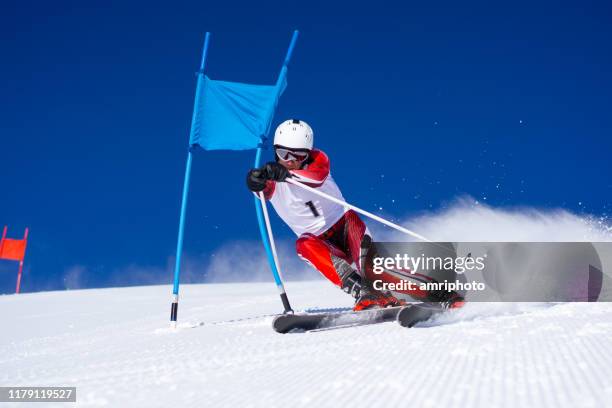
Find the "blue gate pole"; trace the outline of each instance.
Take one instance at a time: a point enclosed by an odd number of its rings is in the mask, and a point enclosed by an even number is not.
[[[170,319],[172,327],[176,327],[178,307],[179,291],[179,281],[182,253],[187,204],[190,181],[190,177],[192,164],[192,147],[190,146],[188,153],[183,190],[178,234],[176,256],[174,272],[173,293],[171,308],[171,315]],[[195,106],[199,100],[200,86],[203,76],[208,49],[210,36],[210,32],[206,32],[203,51],[200,68],[198,75],[192,122],[196,114],[197,106]]]
[[[276,264],[273,255],[270,245],[270,241],[266,230],[261,201],[257,196],[254,200],[259,227],[262,240],[266,253],[268,262],[270,266],[284,309],[285,314],[293,312],[291,307],[284,287],[283,282]],[[286,74],[288,65],[292,55],[299,33],[296,29],[293,34],[292,38],[277,81],[277,87],[283,80],[283,78]],[[254,166],[256,169],[260,166],[262,150],[262,143],[257,148]]]

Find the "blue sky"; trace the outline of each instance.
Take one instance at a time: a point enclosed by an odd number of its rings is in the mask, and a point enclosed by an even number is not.
[[[289,86],[282,99],[273,125],[288,117],[301,117],[314,127],[316,145],[330,154],[333,174],[349,202],[394,218],[442,208],[458,196],[466,194],[495,206],[531,206],[539,208],[564,208],[577,213],[608,215],[612,195],[610,121],[612,102],[611,6],[605,2],[538,2],[502,4],[461,2],[377,3],[277,2],[43,2],[5,2],[0,20],[0,131],[1,161],[0,224],[9,224],[11,236],[21,236],[25,225],[32,229],[22,290],[63,289],[66,270],[76,266],[87,271],[81,281],[84,286],[112,286],[126,266],[163,270],[174,252],[181,191],[197,70],[205,31],[213,32],[206,73],[212,78],[257,83],[274,83],[293,29],[301,30],[289,73]],[[236,240],[257,241],[258,232],[251,198],[243,179],[253,160],[253,152],[216,152],[199,154],[194,163],[185,252],[204,258],[224,243]],[[0,261],[0,294],[14,290],[14,265]],[[291,231],[274,221],[279,238],[291,238]],[[121,284],[138,284],[143,279],[121,280]],[[161,274],[156,280],[171,282]]]

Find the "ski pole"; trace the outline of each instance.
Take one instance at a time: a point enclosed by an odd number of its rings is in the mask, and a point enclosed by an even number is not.
[[[258,196],[260,200],[263,214],[268,235],[269,243],[280,283],[277,287],[286,313],[293,313],[290,303],[284,288],[281,267],[279,262],[275,243],[267,208],[267,204],[263,192],[259,192]]]
[[[341,205],[349,208],[361,214],[397,230],[401,232],[426,242],[434,242],[417,233],[393,223],[362,209],[315,189],[290,178],[284,180],[291,184],[295,185],[320,196]]]

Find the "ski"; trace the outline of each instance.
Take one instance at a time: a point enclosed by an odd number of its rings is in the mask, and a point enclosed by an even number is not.
[[[434,316],[446,311],[437,304],[423,303],[418,303],[402,306],[356,311],[311,313],[291,314],[285,314],[276,316],[273,321],[273,329],[279,333],[288,333],[292,331],[300,332],[358,326],[374,324],[393,321],[397,321],[400,326],[410,328],[421,322],[427,321]]]
[[[445,309],[441,308],[439,305],[426,303],[418,303],[420,304],[415,304],[401,308],[396,319],[399,324],[403,327],[410,328],[420,322],[426,321],[438,314],[444,312]]]
[[[332,312],[318,313],[290,314],[285,314],[276,316],[273,321],[273,329],[279,333],[288,333],[292,331],[307,331],[357,326],[386,322],[395,321],[398,315],[406,306],[398,306],[396,307],[383,308],[358,311]]]

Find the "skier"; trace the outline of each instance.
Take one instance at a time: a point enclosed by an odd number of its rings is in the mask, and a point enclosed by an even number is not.
[[[280,124],[275,131],[274,141],[275,157],[276,161],[267,163],[260,168],[252,169],[247,174],[247,187],[255,193],[262,191],[266,199],[270,201],[278,214],[297,236],[296,249],[299,256],[315,268],[330,281],[355,298],[354,310],[362,310],[371,308],[396,306],[406,303],[389,293],[376,290],[365,277],[363,261],[370,247],[372,240],[367,228],[356,212],[292,184],[284,182],[288,177],[343,201],[343,197],[337,185],[330,174],[330,162],[326,154],[320,150],[313,149],[313,131],[305,121],[290,119]]]

